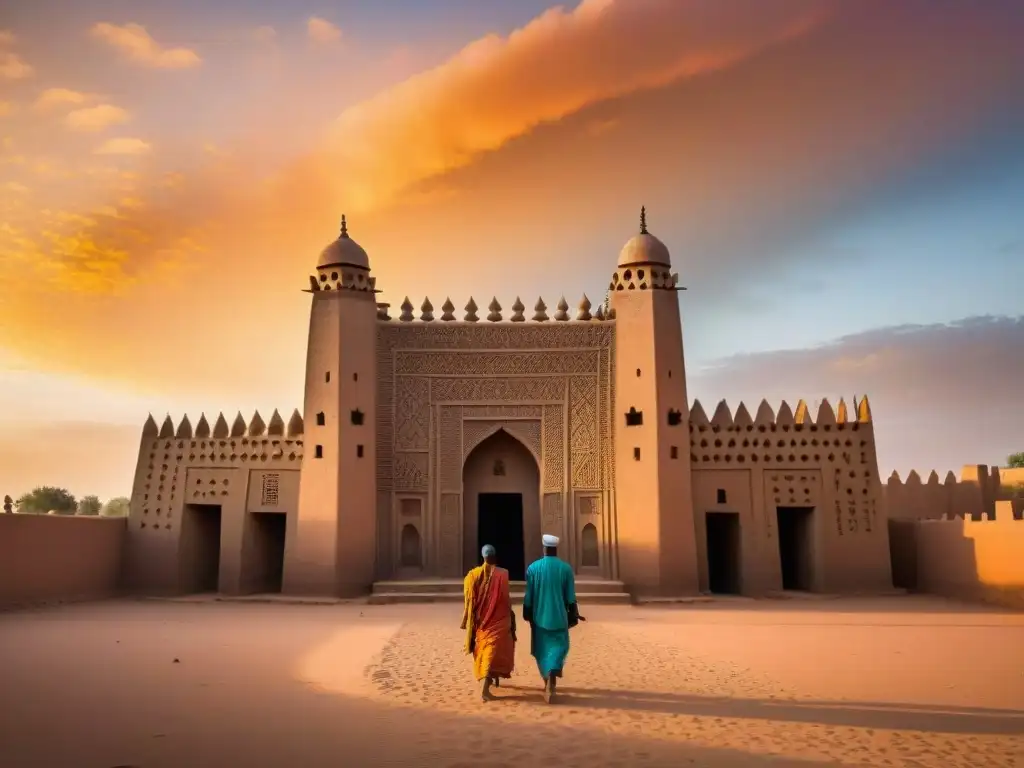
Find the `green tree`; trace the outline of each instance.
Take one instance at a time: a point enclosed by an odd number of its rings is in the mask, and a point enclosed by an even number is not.
[[[116,497],[109,500],[103,508],[101,514],[103,517],[128,517],[130,501],[127,497]]]
[[[1024,468],[1024,452],[1021,452],[1012,454],[1007,457],[1007,467],[1012,468]]]
[[[38,514],[46,514],[50,511],[63,515],[74,515],[77,510],[77,503],[75,498],[67,489],[43,486],[21,496],[16,503],[17,511],[21,513]]]
[[[102,507],[103,506],[98,497],[94,495],[88,495],[83,497],[78,501],[77,514],[81,516],[95,516],[99,515]]]

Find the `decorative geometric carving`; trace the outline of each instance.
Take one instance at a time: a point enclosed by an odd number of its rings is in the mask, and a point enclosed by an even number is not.
[[[429,454],[425,452],[417,453],[396,453],[394,457],[394,489],[401,491],[426,491],[429,486],[429,472],[428,468]]]
[[[582,495],[577,497],[579,515],[600,515],[601,506],[599,497],[591,495]]]
[[[461,513],[462,506],[460,494],[454,494],[442,493],[440,503],[440,518],[439,563],[442,573],[449,575],[457,575],[461,569],[460,541]]]
[[[279,487],[280,475],[275,473],[267,473],[262,476],[261,501],[261,506],[277,506],[279,503]]]
[[[440,454],[439,458],[440,486],[441,491],[461,491],[463,461],[462,440],[462,409],[458,406],[448,406],[441,409],[440,422],[439,426]]]
[[[492,405],[467,405],[463,407],[463,417],[467,419],[494,419],[498,420],[509,419],[541,419],[543,415],[543,406],[535,405]]]
[[[424,450],[428,448],[429,426],[429,403],[430,383],[429,379],[405,376],[396,379],[395,412],[395,450]]]
[[[434,402],[457,401],[561,401],[564,397],[564,380],[560,378],[524,378],[437,379],[433,381],[432,394]]]
[[[564,530],[563,505],[569,449],[567,429],[574,426],[578,450],[572,472],[590,488],[598,489],[611,480],[614,425],[606,413],[612,402],[614,324],[590,323],[529,324],[517,323],[456,324],[448,323],[381,323],[378,327],[377,469],[379,490],[384,491],[378,512],[391,518],[395,485],[420,492],[436,487],[433,507],[437,524],[432,542],[424,542],[425,551],[439,556],[431,571],[451,576],[460,576],[462,561],[462,470],[466,454],[500,427],[528,446],[541,464],[549,525],[560,535]],[[398,529],[387,536],[388,547],[397,546]],[[568,392],[578,378],[572,395],[582,401],[574,408]],[[565,423],[568,412],[575,414],[576,422]],[[445,533],[445,515],[449,516],[449,533]]]
[[[544,406],[543,433],[543,465],[542,470],[544,491],[558,491],[562,489],[564,482],[564,426],[563,407],[559,405]]]
[[[463,460],[481,443],[499,430],[503,430],[524,444],[539,463],[541,455],[541,424],[539,420],[535,421],[521,420],[513,421],[463,420]]]
[[[562,532],[562,493],[545,493],[542,500],[542,533],[561,536]]]
[[[403,324],[395,323],[378,325],[378,347],[389,360],[391,350],[399,349],[420,350],[531,350],[535,352],[562,349],[590,349],[611,346],[614,335],[614,326],[600,323],[530,324],[447,325],[438,323],[421,324]]]
[[[395,355],[395,371],[397,375],[434,376],[491,376],[553,374],[598,374],[599,349],[581,351],[551,352],[484,351],[462,352],[455,351],[442,354],[436,352],[399,350]]]
[[[600,464],[598,432],[597,396],[598,378],[587,379],[574,377],[570,381],[570,446],[572,469],[572,486],[578,488],[600,488]]]

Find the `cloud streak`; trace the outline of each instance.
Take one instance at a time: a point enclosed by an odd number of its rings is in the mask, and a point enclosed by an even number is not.
[[[152,150],[152,146],[147,142],[138,138],[121,137],[109,139],[96,149],[95,153],[101,155],[118,155],[135,156],[149,154]]]
[[[322,44],[328,44],[336,42],[340,40],[342,36],[341,29],[329,21],[319,17],[311,17],[307,22],[307,35],[312,42]]]
[[[108,104],[101,104],[95,106],[73,110],[66,116],[65,121],[70,128],[76,131],[89,132],[98,132],[114,125],[122,124],[130,119],[129,113],[124,109]]]
[[[806,33],[823,18],[822,4],[801,1],[748,5],[742,18],[719,4],[703,2],[671,4],[617,0],[584,0],[572,11],[555,6],[504,39],[494,34],[468,45],[448,61],[342,113],[336,124],[332,141],[334,164],[347,170],[349,203],[364,209],[379,205],[416,182],[468,165],[482,153],[493,151],[544,123],[557,121],[592,104],[641,90],[652,89],[689,77],[728,67],[770,47]],[[622,40],[644,40],[644,46],[623,45]],[[685,23],[692,14],[701,18],[699,26]]]
[[[33,105],[35,109],[43,111],[62,106],[76,106],[84,104],[94,98],[89,94],[65,88],[49,88],[40,93]]]
[[[9,51],[5,52],[0,51],[0,78],[10,80],[19,80],[27,78],[33,75],[34,71],[33,67],[23,60],[17,53]]]
[[[131,61],[147,67],[170,70],[189,69],[200,65],[202,60],[198,53],[192,49],[181,47],[167,48],[158,43],[143,26],[133,23],[118,25],[107,23],[97,23],[91,29],[92,36],[114,48]]]

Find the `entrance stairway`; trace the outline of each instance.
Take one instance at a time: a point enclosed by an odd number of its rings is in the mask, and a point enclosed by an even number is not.
[[[462,603],[463,599],[463,581],[459,579],[424,579],[420,580],[393,580],[376,582],[368,599],[369,604],[433,603],[440,602]],[[591,604],[631,604],[631,598],[624,584],[619,581],[596,579],[576,579],[576,590],[581,609]],[[510,585],[512,603],[522,603],[525,590],[525,582],[513,581]]]

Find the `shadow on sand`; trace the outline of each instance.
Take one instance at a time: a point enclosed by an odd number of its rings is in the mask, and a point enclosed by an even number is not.
[[[945,733],[995,735],[1024,735],[1024,711],[966,707],[838,701],[732,698],[607,689],[595,689],[566,686],[559,689],[556,705],[577,709],[600,709],[649,712],[700,717],[740,718],[825,725]],[[505,701],[544,703],[539,688],[505,684],[498,692],[508,690]]]

